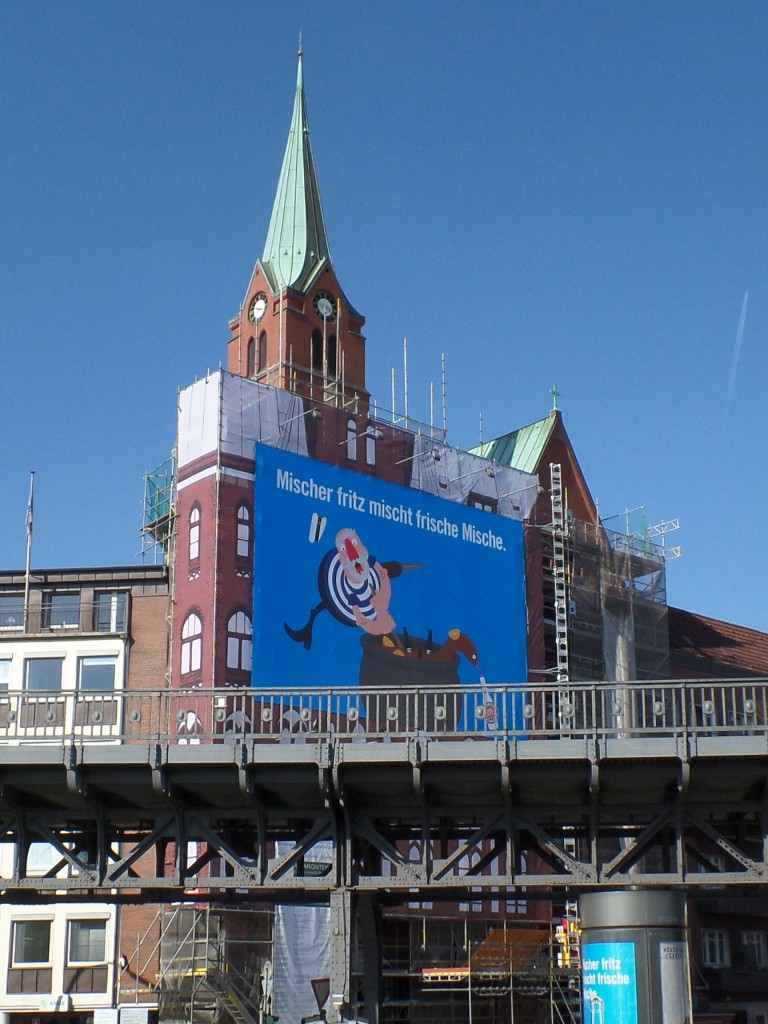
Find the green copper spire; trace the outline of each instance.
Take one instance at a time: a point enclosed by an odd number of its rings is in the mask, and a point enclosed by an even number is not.
[[[302,290],[309,285],[322,265],[330,260],[329,250],[309,135],[303,83],[303,53],[300,46],[298,57],[297,88],[291,124],[263,255],[261,262],[274,287],[292,287]]]

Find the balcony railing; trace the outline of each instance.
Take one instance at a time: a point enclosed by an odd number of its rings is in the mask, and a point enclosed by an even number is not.
[[[367,688],[315,687],[86,692],[52,692],[6,691],[0,693],[0,744],[42,740],[68,742],[170,742],[180,744],[253,742],[308,743],[341,739],[353,742],[396,742],[416,737],[434,740],[575,740],[598,743],[668,737],[690,746],[715,736],[743,747],[748,737],[758,737],[763,751],[768,734],[768,679],[715,681],[591,683],[429,688]]]
[[[25,616],[24,598],[0,599],[0,639],[21,635],[26,635],[94,632],[99,633],[124,633],[127,627],[128,593],[122,593],[98,596],[92,601],[74,600],[64,605],[49,602],[30,606]]]

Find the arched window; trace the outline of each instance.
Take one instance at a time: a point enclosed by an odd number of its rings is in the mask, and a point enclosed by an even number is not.
[[[347,420],[346,437],[346,445],[347,457],[351,460],[356,460],[357,456],[357,425],[354,419]]]
[[[365,438],[365,444],[366,464],[369,466],[376,466],[376,429],[373,424],[369,424],[366,431]]]
[[[238,669],[245,671],[250,671],[252,666],[252,625],[250,617],[244,611],[238,611],[231,616],[228,621],[227,650],[227,668]]]
[[[201,515],[200,506],[196,504],[190,509],[189,520],[189,559],[191,563],[200,559],[200,527]]]
[[[261,372],[267,368],[267,332],[263,330],[259,338],[258,359],[258,372]]]
[[[182,627],[181,660],[181,674],[185,674],[200,670],[202,662],[202,620],[197,612],[190,612],[185,619]]]
[[[251,513],[249,508],[246,504],[242,504],[238,507],[237,516],[236,553],[238,558],[250,559],[251,551],[251,539],[252,535],[251,522]]]
[[[319,373],[323,373],[323,339],[320,330],[314,330],[311,337],[311,368],[313,372]]]
[[[335,334],[331,334],[327,340],[327,370],[329,378],[335,378],[337,375],[337,339]]]
[[[254,337],[250,337],[247,344],[247,375],[250,377],[254,377],[257,369],[256,364],[256,343]]]

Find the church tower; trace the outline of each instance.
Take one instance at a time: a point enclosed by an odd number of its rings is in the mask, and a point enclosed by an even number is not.
[[[353,413],[366,414],[370,397],[365,386],[365,340],[362,333],[364,318],[351,306],[342,291],[332,265],[309,134],[303,79],[303,53],[299,50],[297,84],[290,129],[262,258],[257,261],[238,317],[230,322],[232,335],[228,348],[228,371],[289,391],[315,402],[342,406]]]
[[[299,51],[297,83],[291,124],[263,253],[255,266],[238,317],[231,321],[227,371],[213,372],[180,392],[177,443],[175,539],[171,555],[174,599],[171,683],[182,688],[241,686],[251,683],[255,528],[258,510],[254,490],[256,440],[399,483],[407,483],[411,473],[412,442],[394,426],[373,423],[365,377],[364,319],[344,296],[332,265],[309,136],[303,81],[303,55]],[[182,727],[193,733],[197,725],[183,722]]]

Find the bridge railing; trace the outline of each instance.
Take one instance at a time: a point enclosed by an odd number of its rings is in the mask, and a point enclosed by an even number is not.
[[[416,688],[298,687],[269,688],[62,692],[3,691],[0,695],[0,745],[42,741],[120,743],[161,741],[182,744],[251,742],[303,743],[334,739],[351,741],[401,741],[424,734],[433,739],[576,739],[768,735],[768,679],[735,679],[712,681],[561,683]]]

